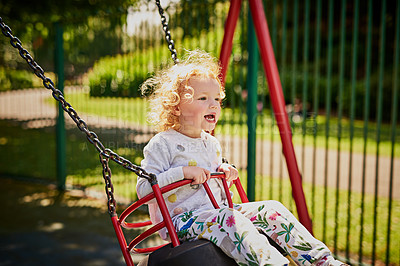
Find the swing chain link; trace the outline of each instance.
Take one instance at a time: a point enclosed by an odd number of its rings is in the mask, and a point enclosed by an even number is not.
[[[161,5],[160,2],[160,0],[157,0],[155,1],[158,8],[161,19],[163,30],[165,33],[165,38],[167,42],[169,50],[170,50],[171,54],[171,56],[175,64],[179,63],[179,61],[177,57],[177,51],[176,51],[174,42],[171,36],[167,20],[164,14],[164,10]]]
[[[0,16],[0,25],[2,32],[6,37],[10,38],[10,42],[13,47],[19,50],[20,55],[29,65],[37,76],[43,80],[44,87],[52,91],[53,98],[58,101],[63,109],[71,117],[81,132],[85,133],[88,140],[96,149],[99,153],[100,157],[100,161],[103,167],[103,175],[106,185],[106,192],[108,200],[108,206],[110,215],[116,215],[116,204],[113,193],[114,190],[111,179],[111,170],[108,165],[109,159],[124,167],[124,168],[133,172],[138,176],[147,179],[152,185],[158,183],[155,175],[151,173],[148,173],[143,169],[109,149],[104,147],[103,143],[99,139],[95,132],[90,131],[85,121],[80,117],[71,104],[66,101],[62,92],[56,88],[52,80],[44,75],[44,71],[35,61],[26,49],[23,48],[20,40],[12,34],[12,30],[3,21]]]
[[[111,170],[108,163],[109,163],[109,158],[105,157],[102,152],[101,154],[100,152],[99,157],[103,168],[102,170],[103,176],[105,183],[105,189],[107,197],[107,201],[108,211],[111,216],[115,216],[116,214],[116,203],[113,192],[114,192],[114,189],[111,178],[112,174],[111,175]]]

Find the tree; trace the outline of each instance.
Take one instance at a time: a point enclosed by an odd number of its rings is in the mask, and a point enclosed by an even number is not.
[[[52,71],[53,63],[54,37],[54,22],[62,23],[64,30],[64,41],[66,72],[67,77],[84,71],[93,64],[94,58],[118,52],[119,47],[117,35],[121,28],[121,22],[125,21],[128,7],[134,4],[137,0],[115,0],[111,1],[99,0],[72,0],[66,1],[40,0],[34,1],[24,0],[14,1],[0,0],[0,15],[5,23],[10,26],[13,32],[23,43],[25,48],[29,50],[37,61],[48,71]],[[6,38],[0,38],[0,63],[4,66],[16,69],[25,68],[24,63],[15,52],[11,54],[10,47]],[[98,54],[92,57],[93,52]]]

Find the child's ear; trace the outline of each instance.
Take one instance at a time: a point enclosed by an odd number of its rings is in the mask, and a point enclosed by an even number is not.
[[[178,106],[176,106],[173,111],[173,114],[177,116],[180,116],[181,114],[180,110]]]

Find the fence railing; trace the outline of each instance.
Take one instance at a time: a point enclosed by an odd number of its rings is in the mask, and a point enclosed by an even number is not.
[[[296,152],[309,211],[312,217],[314,234],[331,248],[337,256],[353,264],[373,264],[400,265],[400,192],[400,138],[398,115],[400,28],[400,4],[395,1],[321,1],[271,0],[264,3],[291,123]],[[140,164],[143,147],[154,133],[146,123],[146,102],[138,96],[137,89],[141,82],[162,65],[172,63],[163,36],[155,4],[147,3],[129,10],[124,21],[114,29],[108,29],[118,36],[108,59],[98,55],[94,48],[89,61],[96,61],[86,80],[79,72],[71,72],[69,76],[75,76],[75,86],[65,88],[66,97],[94,131],[102,138],[104,144],[135,163]],[[1,175],[24,176],[54,180],[56,174],[54,157],[55,151],[54,122],[56,107],[45,91],[37,90],[0,92],[0,119]],[[216,134],[221,141],[227,158],[239,168],[244,182],[247,176],[247,127],[246,102],[248,2],[244,1],[236,32],[226,83],[227,97]],[[288,175],[284,164],[278,130],[270,107],[268,86],[260,66],[258,84],[257,120],[256,177],[256,200],[267,199],[278,200],[295,212]],[[229,1],[184,1],[179,4],[172,4],[167,8],[172,36],[175,41],[179,57],[184,49],[200,48],[218,56],[223,35],[224,23],[229,7]],[[67,186],[81,187],[91,192],[104,190],[97,155],[66,117],[67,143],[66,148]],[[111,164],[116,193],[120,201],[134,199],[136,177]],[[63,41],[75,43],[84,35],[77,33]],[[73,28],[73,22],[62,21],[65,30]],[[92,35],[91,40],[99,41]],[[67,60],[66,65],[74,65]]]

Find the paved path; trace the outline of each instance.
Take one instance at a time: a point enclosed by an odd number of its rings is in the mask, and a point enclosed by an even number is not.
[[[0,92],[0,119],[11,119],[27,121],[27,127],[37,127],[54,124],[54,119],[56,115],[56,108],[43,102],[51,94],[47,89]],[[295,147],[299,167],[305,182],[312,182],[313,171],[315,167],[315,180],[317,185],[324,185],[326,171],[327,175],[328,186],[336,188],[338,157],[337,150],[329,150],[327,156],[329,164],[325,164],[326,150],[318,147],[315,151],[312,147]],[[365,192],[373,194],[375,190],[375,179],[378,175],[378,195],[387,197],[389,193],[390,169],[391,159],[386,156],[380,156],[378,162],[378,172],[376,168],[376,157],[368,154],[365,159]],[[267,141],[257,141],[257,172],[270,176],[279,177],[280,173],[279,166],[282,160],[280,143]],[[144,142],[151,137],[150,131],[147,127],[144,131],[142,126],[128,123],[117,119],[103,118],[82,114],[77,110],[79,114],[87,123],[89,127],[93,126],[107,128],[122,128],[128,130],[137,130],[147,132],[147,134],[138,136],[132,141]],[[247,163],[247,140],[239,137],[225,137],[220,137],[225,153],[231,155],[227,158],[238,167],[245,168]],[[360,193],[362,186],[363,166],[364,158],[362,154],[352,153],[352,190]],[[339,184],[341,189],[348,189],[349,170],[350,154],[344,151],[340,153]],[[400,184],[400,158],[396,158],[393,163],[393,188],[399,188]],[[400,190],[393,189],[393,197],[400,200]],[[72,121],[66,113],[66,124],[74,126]],[[289,177],[284,166],[283,177]],[[314,151],[316,159],[314,163]],[[68,87],[65,92],[68,93]]]

